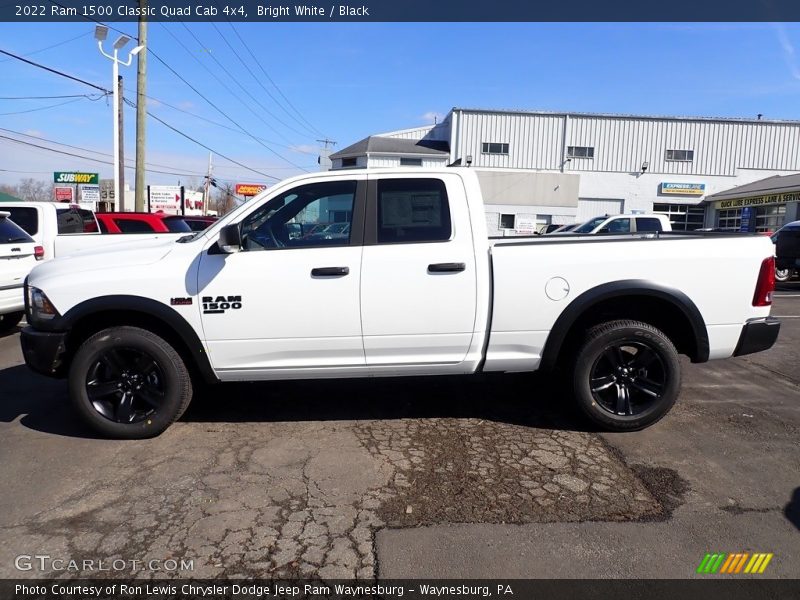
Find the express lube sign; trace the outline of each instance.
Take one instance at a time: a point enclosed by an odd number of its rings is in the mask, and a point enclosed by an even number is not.
[[[54,183],[59,184],[99,184],[99,173],[67,172],[54,172]]]

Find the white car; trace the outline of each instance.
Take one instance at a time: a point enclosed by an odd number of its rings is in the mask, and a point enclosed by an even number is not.
[[[599,427],[620,431],[641,429],[665,416],[680,395],[681,353],[697,363],[757,352],[773,346],[781,323],[770,315],[774,265],[772,243],[764,236],[740,234],[725,236],[678,232],[613,235],[558,235],[489,240],[481,188],[474,168],[371,169],[314,173],[286,180],[229,213],[206,230],[175,240],[152,240],[94,255],[77,255],[40,264],[27,279],[28,324],[20,336],[25,362],[35,371],[67,379],[73,406],[86,422],[102,434],[122,438],[148,437],[161,433],[185,411],[196,387],[212,382],[534,371],[561,367],[572,383],[567,392]],[[292,235],[331,221],[351,224],[340,237]]]
[[[42,250],[29,235],[9,219],[10,214],[6,212],[0,212],[0,334],[9,331],[19,323],[24,314],[24,297],[23,286],[25,278],[42,255]]]
[[[570,233],[577,234],[618,233],[667,232],[672,231],[671,223],[666,215],[660,214],[621,214],[617,215],[607,215],[595,217],[572,229]]]

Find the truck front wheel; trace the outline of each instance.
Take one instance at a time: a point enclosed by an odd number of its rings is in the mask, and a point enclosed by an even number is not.
[[[595,423],[609,431],[630,431],[642,429],[658,421],[669,411],[676,401],[681,385],[681,368],[676,349],[670,340],[660,330],[646,323],[629,320],[616,320],[598,325],[589,330],[577,354],[573,371],[573,383],[574,395],[580,409]]]
[[[182,358],[168,342],[150,331],[130,326],[120,326],[103,330],[88,338],[78,349],[71,363],[68,382],[71,401],[85,422],[96,431],[105,436],[120,439],[138,439],[152,437],[161,433],[183,414],[192,397],[191,379]]]

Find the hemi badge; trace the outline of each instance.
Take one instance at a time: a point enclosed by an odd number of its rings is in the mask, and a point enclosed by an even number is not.
[[[194,302],[191,297],[175,297],[170,299],[170,304],[174,306],[190,305]]]

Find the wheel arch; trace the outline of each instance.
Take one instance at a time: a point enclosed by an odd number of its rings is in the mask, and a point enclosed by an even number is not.
[[[645,280],[621,280],[603,284],[586,291],[573,300],[558,317],[547,338],[542,354],[541,369],[552,370],[558,363],[562,355],[574,348],[582,333],[592,326],[608,320],[619,319],[633,319],[648,323],[663,331],[681,353],[688,355],[693,362],[706,362],[709,355],[709,343],[707,330],[701,313],[692,300],[683,291]]]
[[[207,383],[215,383],[219,381],[212,367],[204,347],[194,328],[175,310],[158,301],[148,298],[129,295],[114,295],[93,298],[75,306],[59,319],[59,329],[67,332],[64,366],[66,369],[80,344],[93,334],[108,327],[117,326],[135,326],[152,332],[168,341],[182,357],[190,371]]]

